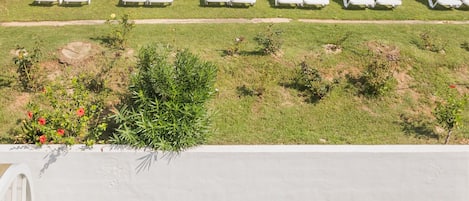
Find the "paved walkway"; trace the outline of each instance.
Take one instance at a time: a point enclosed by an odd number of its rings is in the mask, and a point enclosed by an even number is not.
[[[307,23],[337,24],[469,24],[469,21],[434,21],[412,20],[340,20],[318,19],[300,19],[296,20],[285,18],[260,18],[248,19],[238,18],[236,19],[230,18],[226,19],[152,19],[134,20],[136,24],[194,24],[213,23],[211,24],[220,23],[287,23],[293,21],[297,21]],[[0,23],[0,26],[7,27],[15,27],[38,26],[56,26],[79,25],[97,25],[104,24],[106,20],[76,20],[72,21],[47,21],[25,22],[4,22]]]

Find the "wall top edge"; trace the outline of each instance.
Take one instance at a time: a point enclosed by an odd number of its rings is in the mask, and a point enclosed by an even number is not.
[[[215,153],[220,152],[225,153],[229,152],[252,153],[264,152],[268,153],[313,152],[371,152],[382,153],[388,152],[392,153],[407,152],[423,152],[427,153],[438,152],[469,152],[469,145],[203,145],[183,151],[185,153],[211,153],[209,152]],[[114,152],[152,152],[152,149],[136,149],[121,145],[100,144],[90,147],[80,144],[70,146],[62,145],[43,145],[41,148],[35,145],[19,144],[2,144],[0,147],[0,152],[48,152],[55,151],[80,152],[101,152],[105,153]]]

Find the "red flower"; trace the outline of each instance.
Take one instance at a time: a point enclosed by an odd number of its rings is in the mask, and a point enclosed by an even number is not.
[[[448,87],[452,88],[456,88],[456,85],[453,84]]]
[[[27,113],[29,119],[32,119],[33,115],[33,113],[29,111]]]
[[[46,119],[42,117],[41,116],[38,120],[38,123],[41,125],[45,125],[46,123]]]
[[[57,129],[57,133],[59,136],[63,136],[65,131],[64,129]]]
[[[41,135],[39,138],[39,142],[42,144],[44,144],[45,143],[47,139],[45,135]]]
[[[76,112],[77,116],[82,117],[85,113],[85,112],[84,108],[79,108]]]

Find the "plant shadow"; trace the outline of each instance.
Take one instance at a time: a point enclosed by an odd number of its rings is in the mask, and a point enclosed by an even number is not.
[[[431,138],[439,140],[440,136],[433,131],[431,122],[427,121],[426,121],[424,117],[418,115],[416,116],[410,116],[405,114],[401,114],[400,117],[400,124],[402,128],[402,131],[407,135],[412,135],[416,137],[417,138]]]
[[[168,165],[174,158],[176,158],[177,157],[179,153],[175,152],[162,152],[152,151],[147,154],[141,157],[137,158],[137,161],[139,161],[139,163],[135,169],[137,173],[137,174],[143,171],[149,171],[152,165],[157,162],[162,160],[166,160]]]

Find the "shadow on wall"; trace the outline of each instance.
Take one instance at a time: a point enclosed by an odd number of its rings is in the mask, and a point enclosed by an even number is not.
[[[137,161],[139,161],[139,163],[135,169],[137,174],[144,170],[149,171],[153,163],[158,161],[159,160],[166,160],[168,164],[176,157],[180,154],[176,152],[162,152],[152,151],[147,154],[143,156],[138,158]],[[160,155],[160,157],[157,156]]]

